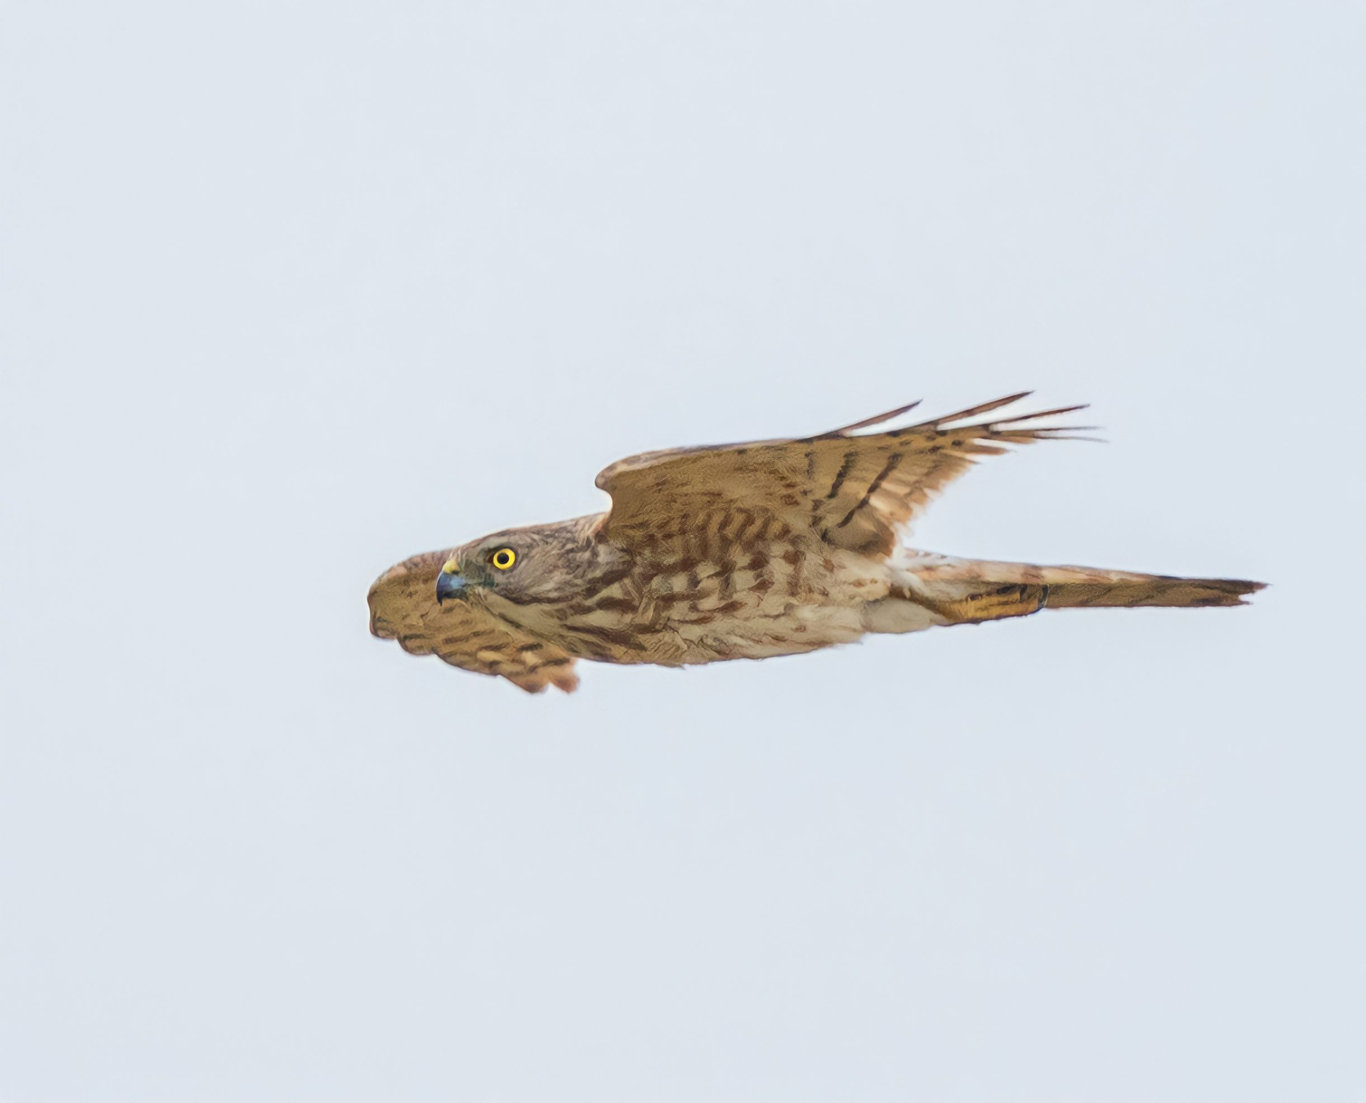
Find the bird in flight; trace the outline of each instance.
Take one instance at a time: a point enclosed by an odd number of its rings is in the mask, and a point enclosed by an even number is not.
[[[577,688],[576,660],[674,666],[802,653],[856,640],[867,633],[899,633],[1029,615],[1048,608],[1235,605],[1265,584],[1242,580],[1186,578],[1072,566],[1048,566],[958,558],[905,547],[900,539],[936,493],[986,455],[1042,440],[1065,439],[1080,427],[1036,425],[1081,405],[1006,417],[996,413],[1028,395],[1028,391],[903,428],[862,433],[914,409],[915,403],[817,436],[650,452],[620,460],[599,473],[595,484],[612,496],[608,513],[498,532],[451,549],[414,556],[384,572],[368,593],[371,632],[415,654],[434,654],[458,668],[505,678],[528,692]]]

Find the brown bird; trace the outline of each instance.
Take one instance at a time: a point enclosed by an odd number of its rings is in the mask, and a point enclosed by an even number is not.
[[[613,498],[610,512],[550,524],[505,530],[449,550],[418,555],[385,571],[368,592],[371,631],[415,654],[431,654],[467,670],[504,677],[527,691],[577,688],[576,659],[675,666],[800,653],[857,640],[866,633],[898,633],[1028,615],[1046,608],[1234,605],[1265,584],[1242,580],[1184,578],[1099,569],[962,559],[906,548],[899,538],[935,494],[982,456],[1003,453],[1003,445],[1063,438],[1082,427],[1032,427],[1025,424],[1084,408],[1078,405],[1026,415],[981,419],[1029,394],[1025,392],[929,421],[885,432],[857,433],[908,412],[916,403],[814,437],[659,451],[622,459],[599,474],[595,483]]]

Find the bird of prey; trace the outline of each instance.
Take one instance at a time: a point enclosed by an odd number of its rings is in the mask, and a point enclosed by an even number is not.
[[[1029,615],[1047,608],[1235,605],[1264,584],[1250,581],[1188,578],[1071,566],[1048,566],[958,558],[907,548],[900,539],[934,495],[982,456],[1003,453],[1006,445],[1065,438],[1080,427],[1036,426],[1036,422],[1084,408],[1074,406],[1009,417],[995,413],[1029,394],[1025,392],[891,431],[863,432],[912,410],[916,403],[817,436],[649,452],[620,460],[599,473],[595,483],[613,499],[608,513],[494,533],[454,548],[415,556],[385,571],[368,592],[371,631],[415,654],[435,654],[455,667],[505,678],[528,692],[576,689],[575,660],[674,666],[802,653],[856,640],[867,633],[899,633]]]

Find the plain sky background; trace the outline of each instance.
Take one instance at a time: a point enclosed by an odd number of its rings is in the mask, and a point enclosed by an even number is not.
[[[1363,715],[1363,257],[1366,253],[1366,16],[1358,3],[864,3],[14,2],[0,23],[2,274],[0,762],[0,1098],[8,1103],[321,1101],[1352,1100],[1366,1099],[1366,719]],[[611,460],[647,448],[816,432],[922,396],[934,414],[1031,386],[1042,403],[1089,402],[1110,443],[1043,445],[986,463],[940,500],[914,542],[950,553],[1270,580],[1250,609],[1080,612],[870,642],[813,656],[678,671],[585,666],[579,694],[533,697],[368,637],[364,599],[370,581],[394,561],[497,529],[601,509],[592,476]]]

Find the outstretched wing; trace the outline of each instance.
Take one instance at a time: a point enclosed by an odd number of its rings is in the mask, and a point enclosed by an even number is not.
[[[431,552],[413,557],[387,570],[372,586],[368,596],[371,632],[377,637],[396,640],[404,650],[417,655],[434,654],[446,662],[466,670],[503,677],[529,692],[540,692],[550,684],[570,693],[578,686],[573,657],[554,646],[521,633],[484,610],[459,600],[438,605],[435,598],[436,579],[449,552]]]
[[[650,452],[620,460],[599,473],[595,484],[610,493],[614,502],[604,527],[613,541],[626,545],[687,530],[700,516],[729,512],[779,518],[794,530],[809,528],[830,544],[871,554],[890,555],[898,541],[898,532],[920,514],[936,492],[968,469],[979,456],[1004,453],[1004,446],[1054,438],[1080,427],[1034,427],[1024,424],[1084,408],[1073,406],[995,419],[981,417],[1028,396],[1024,392],[901,429],[867,434],[856,432],[885,422],[912,409],[918,402],[815,437]]]

